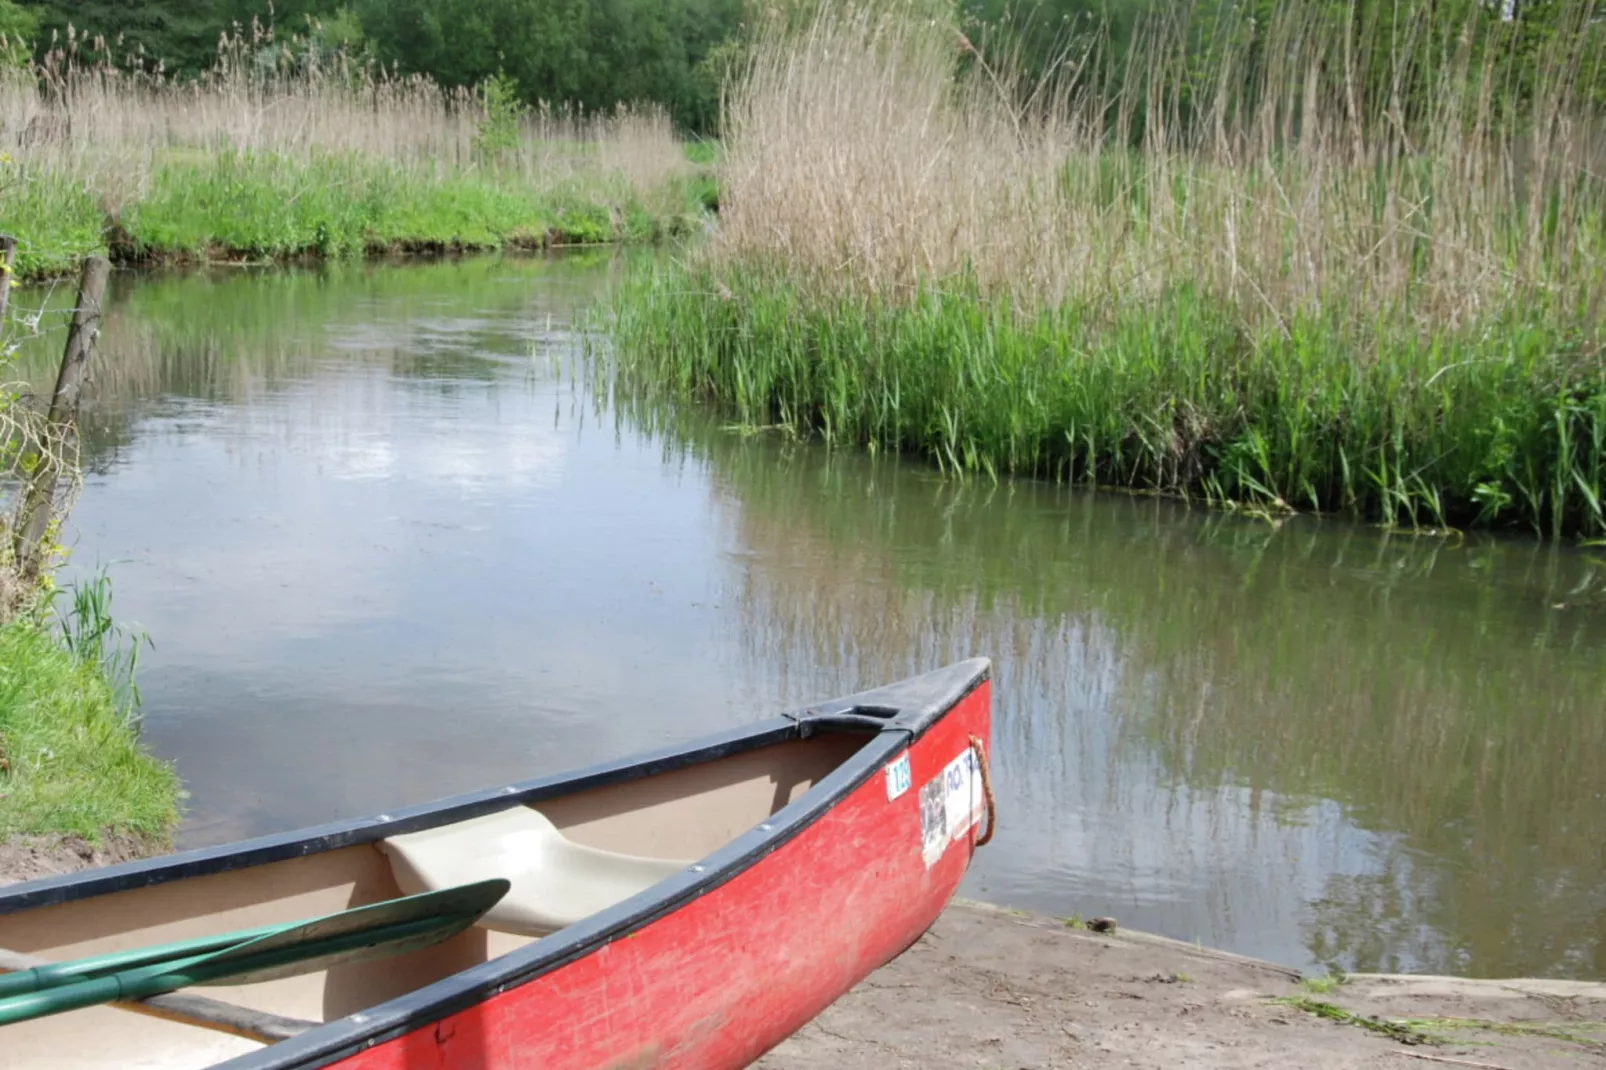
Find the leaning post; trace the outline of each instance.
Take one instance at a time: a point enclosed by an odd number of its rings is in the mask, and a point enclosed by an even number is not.
[[[0,235],[0,329],[3,329],[5,315],[8,305],[17,245],[16,239],[10,235]]]
[[[51,522],[57,484],[61,476],[66,454],[76,448],[76,422],[79,402],[99,330],[103,301],[111,265],[105,257],[94,256],[86,260],[75,310],[49,412],[38,463],[28,476],[13,529],[16,534],[15,558],[24,581],[36,580],[43,564],[42,543]]]

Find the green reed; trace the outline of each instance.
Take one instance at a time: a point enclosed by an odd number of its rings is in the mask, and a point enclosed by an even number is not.
[[[925,455],[952,472],[1015,473],[1202,497],[1264,511],[1342,511],[1412,528],[1475,525],[1597,537],[1606,532],[1602,459],[1606,449],[1606,155],[1601,7],[1593,0],[1566,6],[1540,42],[1477,3],[1278,3],[1263,21],[1230,6],[1162,5],[1122,64],[1101,63],[1097,43],[1056,82],[1032,88],[975,52],[967,74],[954,58],[970,44],[956,27],[871,0],[849,0],[755,32],[750,64],[728,89],[720,163],[720,223],[714,237],[661,279],[636,280],[620,307],[621,357],[630,371],[723,406],[753,425],[785,424],[843,442]]]
[[[62,644],[68,652],[82,664],[99,672],[111,687],[125,720],[132,725],[139,722],[142,699],[137,682],[140,648],[152,645],[149,636],[140,627],[119,623],[112,615],[113,581],[103,564],[94,573],[66,586],[50,592]],[[63,595],[70,595],[70,604],[64,609],[59,602]]]
[[[794,284],[783,270],[687,268],[635,276],[618,301],[616,326],[627,380],[721,405],[743,423],[804,428],[835,442],[922,455],[955,473],[1012,474],[1139,488],[1278,510],[1342,511],[1405,527],[1523,526],[1544,534],[1606,535],[1606,370],[1595,351],[1539,308],[1427,332],[1336,316],[1300,316],[1277,328],[1250,326],[1229,306],[1186,286],[1112,309],[1070,305],[1028,312],[959,284],[924,287],[914,298],[888,302],[870,296],[830,295]]]

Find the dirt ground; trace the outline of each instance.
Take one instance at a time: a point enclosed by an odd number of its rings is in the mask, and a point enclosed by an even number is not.
[[[1606,1067],[1606,984],[1549,981],[1482,982],[1445,978],[1353,976],[1333,991],[1319,994],[1302,987],[1294,970],[1137,933],[1095,934],[1046,917],[1025,916],[978,904],[958,903],[907,953],[872,976],[756,1065],[764,1070],[898,1070],[902,1068],[967,1068],[1057,1070],[1076,1068],[1350,1068],[1524,1070],[1543,1067]],[[1321,1004],[1353,1016],[1340,1021],[1318,1016]]]
[[[92,867],[105,866],[148,856],[160,847],[135,837],[106,835],[97,846],[80,837],[44,836],[15,837],[0,841],[0,885],[69,873]]]

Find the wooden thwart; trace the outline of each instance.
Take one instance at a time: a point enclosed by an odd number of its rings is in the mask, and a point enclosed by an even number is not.
[[[109,1005],[137,1013],[218,1031],[262,1043],[270,1044],[297,1036],[320,1025],[320,1023],[277,1015],[205,997],[176,992],[152,996],[141,1000],[113,1003]],[[52,964],[49,960],[0,949],[0,972],[19,971]]]

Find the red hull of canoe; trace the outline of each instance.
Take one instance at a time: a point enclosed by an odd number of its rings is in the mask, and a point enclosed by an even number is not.
[[[883,768],[795,838],[730,881],[644,927],[579,959],[436,1022],[330,1064],[349,1070],[616,1070],[652,1067],[718,1070],[747,1066],[917,939],[949,903],[969,865],[978,824],[928,866],[922,851],[921,789],[971,747],[971,740],[990,741],[990,683],[982,683],[915,742],[910,750],[910,786],[894,799]]]

